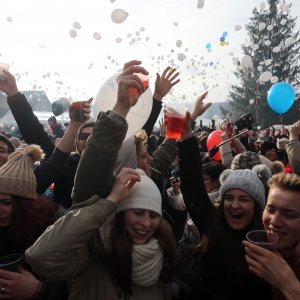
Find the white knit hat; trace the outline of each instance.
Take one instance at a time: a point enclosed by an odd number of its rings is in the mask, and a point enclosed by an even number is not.
[[[116,213],[126,210],[131,209],[145,209],[150,210],[159,214],[162,215],[162,208],[161,210],[162,201],[161,194],[158,188],[151,178],[148,177],[143,170],[139,169],[135,170],[140,174],[141,180],[140,182],[136,182],[131,191],[127,199],[118,204]]]

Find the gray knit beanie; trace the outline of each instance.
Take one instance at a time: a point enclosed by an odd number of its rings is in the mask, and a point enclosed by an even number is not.
[[[257,202],[261,209],[263,210],[265,206],[265,189],[262,182],[256,174],[250,170],[246,169],[244,170],[236,170],[231,172],[220,187],[220,194],[222,198],[227,191],[231,189],[239,189],[247,193],[253,197]]]
[[[145,209],[150,210],[159,214],[162,215],[162,208],[161,210],[162,201],[161,194],[158,188],[151,178],[148,177],[143,170],[139,169],[135,170],[140,174],[141,182],[136,182],[131,191],[127,199],[118,204],[116,213],[126,210],[131,209]]]

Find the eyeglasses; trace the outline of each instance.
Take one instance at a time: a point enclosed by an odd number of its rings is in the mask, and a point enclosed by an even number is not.
[[[78,137],[78,140],[87,140],[91,134],[92,133],[81,132]]]

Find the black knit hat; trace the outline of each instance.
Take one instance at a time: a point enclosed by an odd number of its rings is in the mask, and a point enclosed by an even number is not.
[[[265,156],[266,152],[269,150],[275,149],[277,153],[278,149],[275,143],[269,142],[264,142],[261,146],[260,151],[261,155]]]

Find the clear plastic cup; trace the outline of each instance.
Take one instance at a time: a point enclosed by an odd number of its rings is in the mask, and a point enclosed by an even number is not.
[[[187,108],[183,106],[179,106],[167,105],[165,110],[167,125],[166,132],[166,136],[167,138],[180,139],[182,136],[182,132],[184,128],[185,124],[185,120]]]
[[[21,268],[22,269],[24,261],[24,255],[22,254],[12,254],[0,258],[0,269],[12,272],[20,272]]]
[[[276,249],[276,245],[278,241],[278,237],[277,234],[273,233],[271,234],[264,230],[254,230],[247,233],[246,237],[248,241],[254,244],[269,250],[274,250]]]
[[[133,75],[137,75],[142,81],[144,87],[146,90],[149,86],[149,76],[141,73],[133,73]],[[129,87],[129,92],[133,95],[137,96],[138,94],[138,90],[132,87],[130,89]]]

